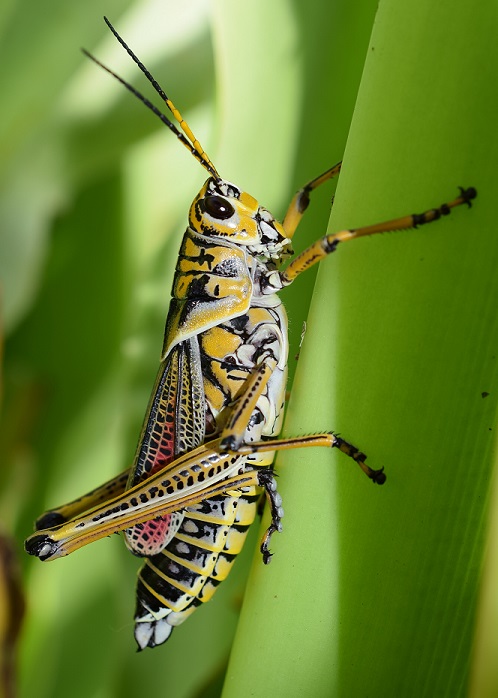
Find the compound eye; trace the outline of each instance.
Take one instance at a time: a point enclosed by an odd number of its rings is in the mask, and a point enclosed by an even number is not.
[[[222,197],[217,195],[213,195],[209,196],[206,196],[203,201],[204,205],[204,210],[212,217],[221,220],[225,220],[233,216],[235,211],[233,206],[228,201]]]

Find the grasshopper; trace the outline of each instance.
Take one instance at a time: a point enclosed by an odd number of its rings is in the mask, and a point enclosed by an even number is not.
[[[374,484],[385,482],[384,470],[371,470],[362,451],[332,432],[278,439],[282,424],[286,387],[288,352],[287,317],[278,293],[305,271],[336,250],[340,243],[379,233],[412,228],[434,221],[477,196],[474,188],[460,189],[460,195],[450,202],[420,214],[409,215],[382,223],[326,235],[293,259],[291,240],[316,188],[339,174],[341,162],[308,183],[295,194],[281,223],[246,192],[222,178],[175,105],[105,17],[109,29],[161,96],[180,128],[132,86],[85,51],[86,55],[120,82],[164,123],[210,175],[191,205],[176,267],[159,370],[151,395],[132,467],[88,494],[42,515],[36,522],[37,532],[26,540],[26,551],[44,561],[60,557],[114,532],[123,531],[128,549],[145,560],[138,577],[135,636],[139,649],[160,645],[198,606],[209,600],[229,572],[256,515],[259,498],[264,491],[270,506],[271,522],[260,543],[264,564],[271,560],[269,545],[272,534],[282,530],[283,507],[271,466],[276,451],[320,446],[339,449],[357,463]]]

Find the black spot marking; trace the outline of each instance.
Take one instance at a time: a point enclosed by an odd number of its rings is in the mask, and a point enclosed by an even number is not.
[[[327,254],[332,254],[330,253],[335,252],[340,241],[341,240],[334,240],[330,242],[326,239],[323,244],[323,248]]]
[[[234,329],[240,332],[242,332],[245,328],[249,320],[249,316],[247,315],[241,315],[241,316],[234,318],[230,321],[230,323]]]
[[[304,213],[308,207],[310,202],[309,192],[305,187],[298,195],[297,202],[297,209],[300,214]]]

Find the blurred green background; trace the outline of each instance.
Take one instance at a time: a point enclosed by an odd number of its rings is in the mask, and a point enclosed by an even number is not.
[[[496,695],[495,628],[497,573],[485,550],[494,551],[496,536],[487,524],[487,504],[492,500],[493,444],[497,401],[498,297],[496,216],[497,10],[491,0],[470,8],[462,2],[384,1],[311,0],[158,2],[11,2],[0,9],[1,57],[0,263],[3,334],[5,338],[0,502],[3,531],[14,539],[27,607],[19,648],[19,696],[103,698],[144,694],[184,697],[220,695],[232,646],[223,696],[419,696]],[[294,434],[334,428],[369,453],[372,467],[387,466],[389,480],[381,491],[330,453],[287,454],[277,462],[287,515],[271,566],[264,569],[256,553],[257,524],[235,569],[212,602],[189,619],[164,647],[136,655],[133,637],[134,576],[139,565],[116,535],[46,566],[22,553],[22,543],[38,513],[92,488],[129,464],[157,366],[173,270],[190,202],[207,175],[141,103],[79,53],[82,45],[150,96],[145,81],[100,20],[104,12],[185,114],[222,176],[244,188],[279,216],[296,188],[346,155],[330,226],[335,229],[366,224],[430,207],[456,195],[458,185],[478,187],[476,205],[426,229],[354,243],[323,264],[313,293],[314,273],[284,294],[290,318],[292,373],[311,294],[313,299],[285,431]],[[317,194],[294,244],[299,251],[326,231],[331,188]],[[7,611],[14,609],[4,574],[0,602]],[[234,638],[248,572],[254,555],[241,620]],[[4,639],[9,613],[1,614]]]

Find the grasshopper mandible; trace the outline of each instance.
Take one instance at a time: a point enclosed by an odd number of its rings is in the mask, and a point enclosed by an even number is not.
[[[351,444],[333,433],[278,439],[283,417],[288,359],[287,318],[278,294],[303,272],[337,249],[339,243],[387,231],[403,230],[434,221],[458,205],[470,203],[477,193],[473,188],[461,189],[458,198],[437,208],[366,227],[342,231],[322,237],[281,269],[282,263],[292,257],[291,240],[309,203],[312,190],[339,174],[340,162],[296,192],[281,224],[249,194],[222,178],[176,107],[106,18],[108,27],[165,102],[181,130],[137,90],[85,51],[86,55],[113,76],[155,113],[210,174],[192,204],[176,267],[159,371],[150,399],[132,468],[86,495],[39,517],[36,532],[26,542],[26,551],[44,561],[63,556],[113,532],[124,531],[127,548],[146,559],[138,577],[135,636],[139,649],[159,645],[203,602],[208,601],[226,577],[254,519],[262,490],[270,503],[271,523],[260,544],[264,563],[270,562],[269,542],[273,532],[280,531],[283,511],[271,467],[276,450],[322,446],[337,448],[353,459],[377,485],[385,481],[383,470],[373,470],[365,463],[366,456]]]

